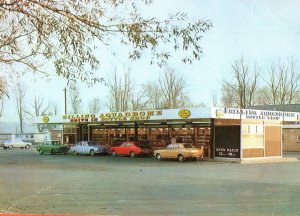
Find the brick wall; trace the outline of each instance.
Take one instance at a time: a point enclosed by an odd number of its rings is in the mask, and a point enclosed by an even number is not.
[[[300,141],[300,128],[284,128],[283,131],[283,151],[299,151],[300,153],[300,142],[297,141],[299,135],[299,141]]]

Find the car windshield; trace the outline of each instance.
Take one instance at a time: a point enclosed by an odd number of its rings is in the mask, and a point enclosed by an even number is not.
[[[195,148],[193,145],[189,144],[183,144],[183,147],[186,148]]]
[[[92,141],[90,141],[89,143],[88,141],[88,146],[93,146],[97,145],[97,143]]]
[[[52,144],[55,145],[61,145],[60,141],[52,141]]]

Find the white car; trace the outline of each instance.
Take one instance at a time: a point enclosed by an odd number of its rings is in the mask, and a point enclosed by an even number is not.
[[[19,147],[20,148],[24,148],[29,149],[32,145],[32,143],[26,142],[21,141],[23,140],[18,139],[15,139],[11,140],[5,140],[4,142],[0,143],[0,147],[3,147],[5,149],[10,149]]]

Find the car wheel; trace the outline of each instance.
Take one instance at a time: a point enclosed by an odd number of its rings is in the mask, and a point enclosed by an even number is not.
[[[115,151],[111,151],[113,152],[111,153],[113,157],[116,157],[117,155]]]
[[[54,154],[54,150],[52,148],[51,152],[52,156]]]
[[[7,148],[12,149],[14,147],[11,145]]]
[[[133,152],[134,151],[130,152],[130,157],[133,158],[135,157],[135,153]]]
[[[185,160],[184,156],[180,154],[179,156],[178,154],[178,159],[181,163],[182,162]]]
[[[77,156],[78,154],[78,152],[77,151],[73,151],[73,155]]]
[[[28,144],[24,147],[27,149],[31,148],[30,147]]]
[[[3,149],[7,149],[7,147],[3,147]]]
[[[160,154],[158,152],[156,155],[156,159],[159,160],[163,159],[162,158]]]
[[[43,152],[40,148],[39,152],[42,156],[43,154]]]
[[[95,151],[93,150],[94,149],[90,150],[90,156],[94,156],[95,155]]]

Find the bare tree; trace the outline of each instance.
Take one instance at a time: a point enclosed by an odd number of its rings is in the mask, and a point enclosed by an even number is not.
[[[235,61],[232,66],[233,72],[233,77],[229,77],[230,81],[223,80],[222,91],[222,97],[221,99],[224,106],[244,108],[255,105],[257,98],[258,82],[259,72],[255,63],[253,66],[253,69],[251,70],[248,62],[247,62],[242,58]]]
[[[147,108],[152,109],[159,109],[163,108],[163,103],[162,93],[159,84],[156,82],[148,82],[145,86],[144,84],[144,88],[146,91],[147,96],[149,99],[147,104]]]
[[[95,51],[101,46],[113,47],[110,45],[116,42],[111,39],[115,37],[118,42],[129,49],[129,59],[140,59],[144,50],[149,50],[152,56],[150,62],[165,63],[171,54],[160,47],[168,44],[176,51],[182,53],[182,61],[188,63],[199,59],[202,52],[200,42],[204,34],[213,24],[207,20],[197,20],[192,23],[184,22],[188,17],[183,13],[170,14],[164,21],[153,17],[144,18],[133,0],[124,1],[120,0],[104,1],[95,0],[79,1],[62,1],[50,0],[46,1],[28,0],[1,0],[0,5],[0,64],[6,66],[11,65],[17,67],[21,65],[28,68],[32,71],[46,74],[49,67],[55,68],[56,74],[70,80],[79,79],[86,82],[91,79],[96,82],[99,78],[92,76],[94,69],[100,65],[100,56],[96,56]],[[149,4],[150,0],[142,2]],[[47,69],[43,66],[47,63]]]
[[[131,82],[130,71],[129,72],[124,74],[124,78],[119,78],[117,73],[115,69],[115,71],[113,75],[113,78],[108,82],[109,94],[109,99],[108,104],[110,111],[125,111],[129,109],[129,100],[133,87]]]
[[[7,91],[8,87],[7,89],[7,83],[4,77],[2,76],[0,76],[0,118],[2,117],[4,105],[4,101],[5,95],[8,96],[7,92],[8,90]]]
[[[92,113],[99,113],[101,109],[101,102],[99,98],[94,98],[90,100],[88,105],[89,107],[89,112]]]
[[[286,63],[280,62],[276,64],[272,64],[269,69],[269,76],[265,82],[267,86],[264,92],[268,95],[265,98],[264,104],[268,104],[272,105],[279,104],[290,104],[296,102],[299,96],[300,72],[296,68],[296,62],[294,58],[292,58]]]
[[[159,85],[161,90],[162,96],[164,99],[164,108],[173,108],[184,107],[187,102],[188,97],[186,97],[183,91],[185,87],[185,82],[182,76],[177,76],[175,72],[175,69],[166,67],[163,74],[163,77],[159,79]]]
[[[14,88],[14,93],[16,104],[19,120],[20,128],[20,132],[23,133],[23,129],[25,113],[25,98],[27,90],[26,86],[22,83],[19,81],[15,83]]]
[[[147,106],[147,105],[150,100],[151,99],[147,97],[147,93],[146,89],[140,89],[142,90],[137,90],[133,91],[130,95],[129,102],[130,100],[131,110],[144,110]]]
[[[50,103],[49,106],[49,110],[48,115],[55,115],[53,116],[58,115],[58,105],[55,103]]]
[[[76,114],[78,114],[80,111],[81,103],[82,101],[80,97],[80,93],[78,85],[75,84],[77,83],[72,82],[69,88],[69,101],[71,105],[71,113]]]
[[[45,105],[44,100],[42,97],[43,96],[35,96],[33,101],[32,108],[33,106],[33,111],[25,110],[24,108],[24,113],[25,113],[32,117],[37,116],[35,117],[47,115],[47,113],[50,107],[50,105]],[[42,132],[45,127],[41,124],[38,124],[36,125],[39,132]]]

